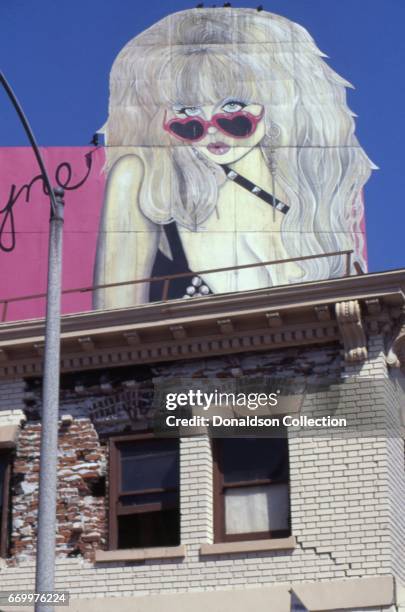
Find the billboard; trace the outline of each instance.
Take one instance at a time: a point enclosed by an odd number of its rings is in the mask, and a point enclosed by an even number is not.
[[[240,291],[344,276],[347,262],[343,252],[352,250],[351,273],[356,263],[366,270],[363,200],[363,187],[374,167],[356,139],[354,119],[345,99],[348,83],[328,65],[307,30],[287,19],[261,10],[232,8],[222,11],[207,8],[187,10],[170,15],[132,39],[119,53],[111,69],[109,113],[103,128],[105,147],[45,149],[45,155],[56,183],[66,188],[66,225],[64,267],[64,289],[94,286],[92,291],[64,295],[64,312],[103,308],[125,307],[160,299]],[[48,209],[33,160],[28,149],[1,150],[0,183],[0,219],[3,298],[43,291],[46,280],[46,238]],[[40,315],[32,301],[9,304],[7,318],[25,318]],[[129,282],[153,277],[180,275],[169,282]]]
[[[0,148],[0,321],[20,320],[45,316],[45,297],[21,299],[25,296],[45,294],[46,288],[50,205],[38,167],[32,151],[29,147]],[[102,170],[105,160],[104,148],[86,147],[53,147],[40,149],[53,185],[65,188],[65,211],[63,261],[63,289],[66,290],[93,285],[93,274],[99,218],[102,205],[105,185],[105,176]],[[92,291],[82,293],[64,294],[63,299],[63,313],[92,310]]]

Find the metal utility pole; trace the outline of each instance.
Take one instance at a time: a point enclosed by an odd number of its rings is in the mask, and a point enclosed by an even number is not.
[[[61,299],[62,245],[64,216],[63,189],[54,189],[55,197],[56,211],[51,211],[49,238],[47,299],[45,338],[41,439],[40,456],[40,469],[38,519],[36,577],[35,592],[54,591],[55,567],[57,480],[59,392],[60,366],[60,321]],[[52,612],[54,608],[43,603],[37,603],[35,608],[36,612]]]
[[[60,321],[61,299],[62,247],[64,214],[63,189],[59,188],[53,189],[40,152],[29,123],[12,89],[1,71],[0,80],[17,113],[27,135],[40,168],[45,191],[50,197],[51,210],[49,236],[48,273],[43,388],[43,394],[39,486],[38,526],[36,563],[36,580],[35,589],[36,593],[54,591],[55,566],[57,477],[58,433],[60,359]],[[39,601],[35,606],[36,612],[54,612],[54,606]]]

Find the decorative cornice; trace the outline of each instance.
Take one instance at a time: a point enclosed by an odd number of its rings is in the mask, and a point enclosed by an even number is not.
[[[214,295],[186,300],[152,303],[131,308],[89,312],[63,316],[61,338],[61,370],[66,371],[175,360],[333,342],[343,342],[346,358],[351,361],[367,358],[365,329],[372,323],[371,331],[391,323],[391,309],[401,309],[405,303],[405,271],[374,275],[367,275],[228,294]],[[44,324],[43,319],[0,324],[0,378],[40,375],[42,371]]]
[[[329,325],[318,326],[305,324],[286,327],[276,332],[270,332],[268,328],[251,331],[236,332],[231,334],[205,334],[201,337],[197,337],[186,339],[174,338],[169,340],[156,342],[141,342],[138,348],[119,345],[115,347],[108,348],[100,342],[98,348],[91,352],[73,352],[69,343],[62,342],[61,371],[70,371],[138,364],[213,356],[259,350],[276,349],[291,346],[311,345],[339,340],[338,328],[335,322]],[[6,365],[0,365],[0,377],[6,378],[16,376],[26,377],[40,375],[42,371],[42,361],[31,354],[22,360],[9,361]]]
[[[378,315],[380,314],[382,309],[381,302],[378,298],[372,298],[374,299],[369,299],[365,300],[365,302],[366,308],[368,313],[372,315]]]
[[[314,307],[315,312],[317,317],[319,321],[322,321],[331,320],[331,314],[328,305],[322,304],[324,305],[319,305]]]
[[[333,304],[342,301],[379,298],[392,305],[402,306],[405,302],[405,270],[369,274],[312,282],[241,292],[211,295],[191,300],[173,300],[165,302],[156,302],[123,309],[113,309],[102,311],[92,311],[62,316],[62,332],[66,334],[82,331],[81,336],[91,335],[93,331],[127,325],[128,332],[135,322],[141,322],[144,327],[170,318],[173,325],[175,320],[191,317],[198,317],[207,320],[211,317],[223,318],[246,311],[252,312],[259,311],[277,312],[310,306]],[[43,342],[44,326],[44,319],[0,323],[0,343],[9,338],[15,340],[37,337],[36,342]]]
[[[405,370],[405,311],[403,311],[394,329],[388,345],[386,361],[389,366],[400,368]]]
[[[358,300],[351,300],[337,303],[335,307],[337,320],[342,336],[344,346],[345,358],[348,362],[364,361],[367,357],[367,342],[362,320],[360,305]]]
[[[91,337],[87,336],[88,337],[79,337],[78,340],[79,345],[84,352],[90,352],[94,351],[95,346],[93,341]]]

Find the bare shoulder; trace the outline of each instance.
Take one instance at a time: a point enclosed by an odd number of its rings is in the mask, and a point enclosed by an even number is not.
[[[105,194],[102,223],[109,228],[114,227],[115,231],[126,231],[131,228],[141,231],[146,231],[155,230],[155,224],[143,214],[139,205],[139,193],[143,178],[143,162],[139,157],[133,154],[129,154],[121,157],[114,165],[109,173]]]
[[[140,158],[134,154],[127,154],[120,158],[114,165],[110,171],[108,180],[117,183],[133,183],[134,181],[138,183],[142,180],[144,170],[143,169],[143,164]]]

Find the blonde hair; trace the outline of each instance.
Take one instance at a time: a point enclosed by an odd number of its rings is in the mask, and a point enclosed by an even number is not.
[[[266,135],[259,144],[266,164],[276,175],[276,181],[287,196],[290,209],[283,221],[281,231],[283,244],[289,257],[322,253],[354,248],[356,260],[365,268],[362,224],[363,212],[362,189],[374,167],[355,137],[353,115],[346,104],[346,87],[351,86],[326,64],[321,53],[306,30],[285,18],[263,11],[227,8],[223,9],[192,9],[170,15],[130,41],[118,55],[111,70],[109,116],[105,128],[107,147],[107,171],[122,155],[135,154],[144,162],[144,176],[139,195],[139,207],[149,219],[158,224],[174,221],[194,231],[211,215],[216,205],[221,184],[217,165],[200,155],[196,146],[173,142],[163,129],[164,111],[177,103],[189,106],[216,104],[227,97],[264,105]],[[300,262],[304,281],[340,276],[345,272],[343,257],[336,257]]]

